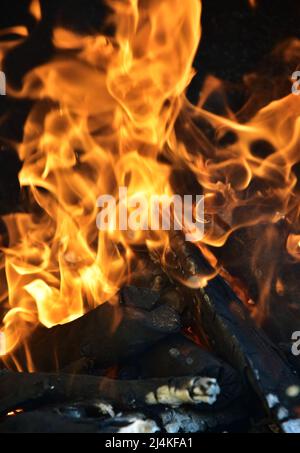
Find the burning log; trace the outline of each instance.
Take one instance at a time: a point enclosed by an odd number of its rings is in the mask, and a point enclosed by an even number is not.
[[[111,407],[100,401],[76,403],[70,405],[49,407],[24,413],[16,412],[6,417],[0,424],[0,433],[25,433],[29,432],[40,433],[115,433],[145,433],[166,432],[171,434],[180,432],[189,433],[220,432],[226,429],[249,426],[248,416],[246,411],[239,405],[235,405],[226,410],[209,413],[200,412],[187,407],[172,409],[166,408],[148,411],[147,415],[142,413],[127,412],[116,415]]]
[[[147,414],[130,412],[121,413],[116,416],[113,409],[100,401],[76,403],[71,405],[50,407],[23,413],[16,412],[6,417],[0,424],[0,433],[74,433],[145,433],[166,432],[172,434],[181,432],[188,433],[221,432],[225,429],[248,427],[249,423],[246,411],[240,406],[236,405],[225,410],[211,413],[204,413],[185,407],[174,409],[158,409]]]
[[[119,381],[101,377],[82,375],[50,374],[40,373],[16,373],[3,370],[0,375],[0,393],[2,397],[0,401],[0,415],[4,416],[15,409],[27,409],[51,403],[98,398],[102,399],[116,407],[127,409],[142,408],[146,406],[165,405],[177,407],[183,404],[199,405],[206,404],[213,405],[216,401],[220,391],[216,379],[205,377],[194,376],[176,378],[167,378],[132,381]]]
[[[180,316],[173,307],[165,303],[168,293],[160,297],[158,293],[149,290],[128,288],[123,291],[116,303],[107,302],[74,321],[64,325],[59,325],[49,329],[39,327],[28,340],[26,346],[23,346],[4,357],[3,362],[4,367],[16,369],[16,362],[21,369],[26,370],[28,348],[31,355],[31,360],[36,370],[48,372],[65,369],[74,371],[79,368],[85,369],[90,366],[104,368],[116,365],[125,361],[130,357],[136,356],[166,336],[180,330]]]
[[[146,418],[141,414],[131,414],[109,418],[92,418],[77,419],[74,417],[71,418],[59,413],[55,410],[44,410],[18,414],[14,416],[7,417],[0,425],[0,433],[121,433],[154,433],[160,431],[155,421]]]
[[[224,431],[224,429],[228,430],[231,426],[235,426],[235,430],[238,424],[240,426],[245,426],[249,425],[248,416],[247,412],[243,406],[239,404],[232,404],[229,408],[218,411],[213,411],[208,413],[200,412],[191,408],[166,409],[165,411],[160,413],[160,418],[164,428],[169,433],[175,433],[179,432],[190,433],[219,432]]]
[[[220,394],[214,407],[223,408],[242,396],[243,389],[240,377],[238,373],[226,363],[209,352],[204,350],[179,332],[178,334],[173,334],[162,340],[155,345],[138,359],[135,363],[137,370],[137,377],[144,379],[153,378],[165,378],[171,375],[175,377],[192,375],[208,376],[217,380],[220,387]],[[126,366],[121,372],[121,376],[126,376]],[[132,367],[129,365],[129,373]]]
[[[287,241],[292,232],[294,227],[284,220],[275,224],[261,224],[241,229],[232,233],[225,245],[221,248],[213,251],[221,264],[231,275],[239,280],[247,291],[248,297],[255,301],[251,308],[255,315],[260,317],[262,327],[275,344],[280,347],[281,343],[288,343],[291,339],[292,333],[298,330],[300,317],[299,288],[300,267],[298,260],[292,260],[287,249]],[[295,364],[300,372],[300,364]],[[269,283],[269,290],[264,290]]]
[[[203,326],[216,350],[243,375],[263,402],[266,410],[279,424],[286,433],[296,429],[300,433],[299,409],[300,401],[300,382],[295,372],[283,357],[280,350],[271,342],[261,329],[257,328],[243,305],[230,288],[219,276],[210,282],[203,292],[199,292],[197,297],[199,301]]]
[[[186,243],[178,233],[171,237],[171,254],[176,255],[178,264],[175,270],[171,266],[171,273],[173,277],[192,281],[196,278],[208,280],[205,289],[195,289],[190,291],[194,304],[194,310],[199,312],[196,317],[203,327],[206,337],[216,352],[235,368],[252,388],[263,402],[266,412],[274,418],[285,432],[300,431],[299,411],[300,401],[300,381],[295,372],[283,356],[282,352],[278,349],[260,328],[256,326],[249,313],[245,307],[222,277],[214,275],[213,270],[199,249],[195,248],[192,244]]]

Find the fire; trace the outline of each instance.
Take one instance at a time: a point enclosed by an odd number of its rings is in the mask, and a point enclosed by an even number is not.
[[[38,21],[40,21],[42,17],[40,1],[38,0],[32,0],[32,1],[29,7],[29,10],[33,17]]]
[[[10,416],[14,416],[20,413],[23,413],[24,412],[23,409],[16,409],[15,411],[9,412],[5,415]]]
[[[292,234],[290,234],[287,240],[287,250],[288,252],[294,259],[299,260],[300,260],[300,235]]]
[[[25,97],[34,100],[35,104],[25,124],[23,141],[18,147],[19,155],[24,164],[19,177],[21,187],[28,188],[30,195],[29,213],[6,216],[5,222],[10,234],[10,246],[3,250],[5,257],[5,282],[1,299],[9,303],[3,325],[7,352],[11,350],[31,332],[39,322],[48,327],[68,322],[113,296],[130,275],[133,244],[147,244],[151,247],[163,245],[168,239],[166,233],[158,234],[98,231],[96,226],[97,198],[102,194],[116,195],[119,187],[126,186],[130,195],[142,192],[148,195],[171,195],[170,166],[158,161],[158,157],[166,147],[175,141],[174,124],[183,103],[183,94],[193,75],[192,64],[200,37],[200,4],[197,0],[147,1],[125,1],[111,0],[107,2],[112,12],[106,21],[117,30],[113,37],[104,35],[83,36],[58,25],[53,31],[53,42],[58,54],[49,62],[25,74],[21,91],[17,91],[10,87],[9,94],[19,98]],[[42,17],[39,1],[32,1],[30,11],[38,21]]]
[[[24,164],[20,176],[20,185],[29,191],[29,209],[25,213],[6,216],[5,221],[10,237],[9,247],[3,248],[4,258],[0,299],[7,308],[1,335],[5,335],[5,352],[10,351],[40,323],[48,327],[73,320],[88,310],[112,297],[129,278],[134,260],[133,246],[142,244],[151,249],[165,248],[168,244],[168,234],[164,232],[99,231],[96,226],[98,196],[109,193],[118,199],[118,187],[127,187],[129,194],[171,195],[175,192],[171,182],[173,170],[184,168],[195,180],[205,196],[206,226],[205,235],[199,246],[204,249],[209,246],[221,247],[233,232],[244,226],[268,223],[275,226],[283,218],[290,222],[299,223],[299,190],[294,169],[299,161],[300,106],[298,97],[291,94],[262,107],[255,115],[249,115],[242,121],[226,107],[220,116],[206,109],[206,102],[213,93],[223,100],[222,83],[212,77],[207,80],[197,106],[190,105],[184,93],[194,74],[192,66],[201,35],[201,2],[197,0],[106,0],[111,11],[106,23],[115,30],[113,36],[103,33],[85,36],[58,24],[53,31],[53,43],[57,52],[51,61],[33,69],[24,76],[22,88],[18,91],[8,86],[10,96],[33,99],[34,105],[25,123],[23,142],[16,147]],[[272,268],[262,288],[261,300],[256,301],[256,313],[265,313],[272,274]],[[205,124],[215,131],[215,144],[196,128],[196,124]],[[30,11],[38,21],[42,17],[39,2],[33,0]],[[295,257],[295,240],[299,244],[298,238],[290,237],[287,245],[291,254]],[[225,146],[219,145],[229,132],[234,139]],[[0,51],[0,57],[5,55],[14,44],[10,43]],[[269,248],[276,239],[271,232],[267,239]],[[264,243],[258,244],[258,253],[263,253]]]
[[[256,8],[258,4],[258,0],[248,0],[249,3],[252,8]]]

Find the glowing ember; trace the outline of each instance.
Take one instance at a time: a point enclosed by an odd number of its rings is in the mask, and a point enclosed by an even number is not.
[[[300,260],[300,235],[290,234],[287,241],[287,250],[291,256],[295,258],[296,260]]]
[[[248,0],[249,3],[252,8],[253,8],[257,7],[258,3],[258,0]]]

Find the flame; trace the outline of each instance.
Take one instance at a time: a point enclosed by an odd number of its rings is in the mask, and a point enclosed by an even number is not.
[[[249,4],[251,7],[252,8],[256,8],[258,5],[258,0],[248,0]]]
[[[41,20],[42,16],[40,1],[38,0],[32,0],[30,6],[29,5],[29,10],[31,14],[35,19],[35,20],[39,22]]]
[[[193,75],[192,64],[200,37],[200,21],[201,3],[196,0],[181,1],[131,0],[124,1],[110,0],[108,4],[111,10],[107,22],[115,26],[116,32],[113,37],[102,34],[84,36],[57,24],[53,32],[53,44],[57,52],[51,61],[34,69],[25,75],[21,90],[8,89],[11,96],[31,99],[36,102],[25,124],[23,141],[18,147],[19,155],[24,164],[19,176],[21,187],[29,189],[30,199],[29,213],[12,215],[4,218],[10,237],[9,247],[3,249],[5,256],[2,300],[9,304],[3,323],[6,351],[10,351],[28,336],[39,322],[47,327],[71,321],[114,295],[129,276],[133,257],[132,246],[138,244],[148,244],[149,248],[164,245],[168,239],[166,233],[98,231],[96,226],[97,198],[102,194],[117,195],[118,187],[127,186],[130,197],[142,192],[145,196],[172,194],[170,182],[170,166],[159,162],[158,158],[168,143],[174,140],[174,125],[184,99],[183,94]],[[29,10],[36,20],[41,20],[40,2],[33,0]]]
[[[194,179],[205,196],[206,222],[205,236],[199,245],[202,249],[223,246],[233,232],[243,227],[260,224],[277,225],[282,219],[299,225],[299,190],[295,168],[299,161],[300,106],[298,97],[292,94],[268,103],[260,99],[255,115],[248,114],[256,103],[252,98],[238,115],[233,114],[226,102],[222,83],[213,77],[207,79],[197,106],[191,105],[184,94],[194,74],[192,66],[201,35],[201,2],[197,0],[107,0],[111,12],[106,20],[116,31],[113,36],[101,32],[87,36],[57,24],[53,31],[52,38],[56,53],[50,61],[33,69],[25,75],[20,91],[8,86],[10,96],[34,100],[34,105],[25,124],[23,141],[18,146],[19,156],[24,163],[20,175],[20,185],[30,193],[27,212],[4,217],[10,240],[9,247],[3,248],[4,258],[0,299],[6,308],[1,335],[6,337],[1,352],[10,351],[28,336],[39,322],[48,327],[73,320],[113,296],[129,278],[134,260],[134,246],[142,244],[150,249],[166,249],[169,240],[167,232],[97,230],[96,225],[98,196],[111,193],[118,201],[118,187],[128,187],[128,195],[171,195],[175,192],[171,182],[173,170],[184,168]],[[261,297],[255,306],[256,317],[265,314],[275,265],[269,268],[261,288]],[[272,227],[263,242],[258,238],[252,265],[278,239]],[[33,0],[30,11],[38,21],[42,17],[39,2]],[[212,113],[207,104],[213,97],[217,98],[222,111]],[[295,241],[299,240],[290,235],[287,245],[290,254],[295,257]],[[214,131],[214,139],[209,139],[199,126]],[[292,52],[288,44],[280,51],[289,59]],[[12,48],[1,49],[0,58]],[[245,82],[256,83],[253,75]],[[254,301],[246,298],[250,306]]]
[[[14,409],[16,410],[7,413],[6,416],[16,416],[16,415],[24,412],[24,410],[22,409]]]
[[[290,255],[296,260],[300,260],[300,235],[296,234],[290,234],[287,240],[287,250]]]

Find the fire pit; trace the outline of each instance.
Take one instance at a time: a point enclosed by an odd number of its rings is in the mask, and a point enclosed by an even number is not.
[[[300,308],[299,299],[300,251],[299,205],[299,155],[300,75],[298,71],[300,42],[295,36],[279,41],[255,69],[247,67],[241,80],[222,81],[210,71],[206,30],[210,21],[208,1],[193,0],[107,0],[51,2],[32,0],[19,11],[23,21],[3,25],[0,35],[1,90],[0,149],[0,282],[0,433],[30,432],[143,433],[264,432],[300,433]],[[242,13],[252,20],[265,13],[259,1],[249,1]],[[201,74],[201,52],[198,48],[202,34],[204,39],[203,56],[210,75]]]

